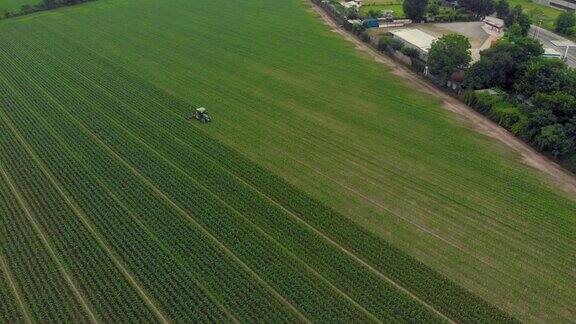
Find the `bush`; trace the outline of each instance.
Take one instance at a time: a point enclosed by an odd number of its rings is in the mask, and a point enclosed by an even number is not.
[[[364,31],[360,34],[360,38],[363,42],[368,43],[369,43],[371,39],[369,34],[365,31]]]
[[[472,107],[474,108],[478,111],[483,114],[489,115],[493,106],[501,100],[497,95],[495,95],[485,92],[481,92],[479,93],[475,93],[476,97],[475,105]]]
[[[519,108],[506,101],[500,101],[493,104],[491,108],[490,114],[490,118],[496,122],[500,125],[509,130],[519,122],[522,120],[524,115]],[[519,125],[514,129],[518,129]]]
[[[378,50],[384,52],[382,51],[386,51],[390,46],[392,38],[393,40],[392,36],[381,36],[378,43]]]
[[[423,73],[425,70],[425,64],[421,61],[417,59],[412,59],[411,62],[411,66],[413,70],[419,73]]]
[[[410,47],[404,46],[401,50],[402,53],[408,57],[417,59],[420,57],[420,53],[417,49]]]
[[[576,22],[576,14],[572,11],[566,11],[558,16],[555,23],[555,29],[558,33],[570,36],[575,34]]]
[[[401,50],[404,46],[404,43],[398,39],[394,38],[392,38],[389,45],[393,50],[397,51]]]

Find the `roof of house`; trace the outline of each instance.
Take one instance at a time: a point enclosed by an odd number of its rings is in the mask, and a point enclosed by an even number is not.
[[[432,44],[437,38],[418,29],[410,28],[403,29],[399,29],[390,31],[394,36],[399,38],[406,42],[411,44],[419,48],[425,52],[428,52]]]
[[[353,1],[349,1],[349,2],[344,1],[340,3],[346,8],[350,8],[352,7],[359,8],[361,5]]]
[[[501,28],[505,25],[503,20],[495,17],[486,17],[484,20],[484,22],[492,26],[498,27]]]

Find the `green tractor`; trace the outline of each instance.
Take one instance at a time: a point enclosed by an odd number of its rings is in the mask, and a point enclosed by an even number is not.
[[[211,118],[206,109],[207,108],[201,107],[199,109],[198,107],[194,113],[190,116],[190,119],[196,119],[203,123],[211,122]]]

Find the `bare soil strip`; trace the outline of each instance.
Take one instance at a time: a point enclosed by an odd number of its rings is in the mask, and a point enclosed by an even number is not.
[[[463,117],[472,124],[473,128],[480,133],[499,140],[522,157],[522,162],[542,172],[551,183],[565,191],[572,199],[576,200],[576,176],[572,173],[532,148],[526,143],[475,110],[441,90],[429,81],[396,62],[387,56],[361,41],[337,24],[320,8],[310,2],[310,6],[333,31],[339,34],[345,39],[355,45],[358,50],[366,54],[375,61],[386,65],[390,68],[392,73],[407,80],[406,84],[442,100],[442,106],[446,109]]]
[[[32,323],[31,317],[22,299],[19,291],[6,262],[2,254],[0,252],[0,270],[6,274],[6,279],[9,285],[21,311],[23,316],[26,323]],[[5,172],[0,165],[0,172],[5,175]]]

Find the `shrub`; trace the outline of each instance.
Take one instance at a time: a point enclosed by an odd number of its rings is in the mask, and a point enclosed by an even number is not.
[[[390,46],[393,50],[397,51],[401,50],[404,46],[404,43],[398,39],[394,38],[393,37],[390,41]]]
[[[511,130],[513,126],[517,124],[522,118],[523,114],[519,108],[508,102],[504,101],[500,101],[493,104],[490,111],[490,118],[500,125],[507,129]]]
[[[402,53],[407,56],[411,58],[416,58],[416,59],[420,57],[420,54],[418,50],[414,48],[406,46],[404,46],[401,50]]]
[[[369,43],[371,38],[370,39],[370,35],[365,31],[364,31],[360,34],[360,38],[363,42],[368,43]]]
[[[413,70],[419,73],[423,73],[425,69],[425,64],[421,61],[417,59],[413,59],[412,61],[411,59],[411,66]]]
[[[392,38],[393,40],[392,36],[381,36],[378,43],[378,50],[382,51],[386,51],[390,46]]]

